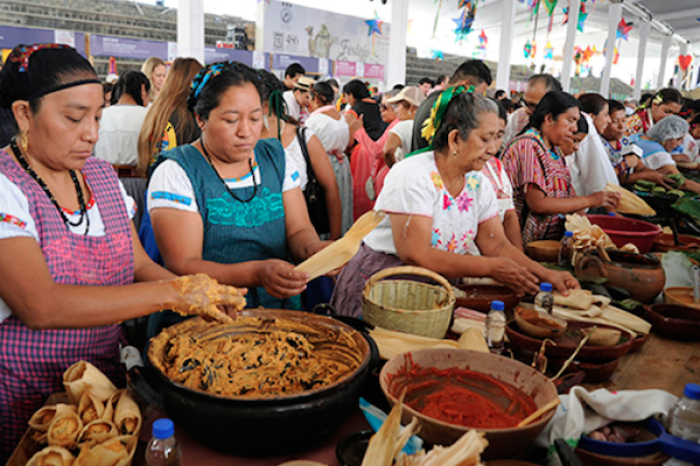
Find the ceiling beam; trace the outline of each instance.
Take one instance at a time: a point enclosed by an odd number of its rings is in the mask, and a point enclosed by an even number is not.
[[[667,21],[677,19],[693,17],[700,17],[700,8],[691,8],[693,9],[688,9],[669,13],[659,14],[658,15],[654,14],[653,18],[660,21]]]

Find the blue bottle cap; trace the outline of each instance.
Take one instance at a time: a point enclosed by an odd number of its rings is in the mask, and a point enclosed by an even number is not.
[[[552,292],[553,288],[552,284],[551,283],[543,282],[540,285],[540,291],[547,292]]]
[[[700,400],[700,385],[693,383],[687,383],[684,390],[684,395],[689,398],[697,400]]]
[[[503,301],[495,300],[491,302],[491,310],[502,311],[504,311],[504,303]]]
[[[614,212],[608,212],[607,215],[613,217],[617,216],[616,215],[616,213]]]
[[[161,439],[166,439],[174,435],[174,426],[173,421],[167,418],[162,418],[155,421],[152,426],[152,434],[154,438]]]
[[[566,237],[573,237],[573,232],[569,231],[566,231],[564,235]]]

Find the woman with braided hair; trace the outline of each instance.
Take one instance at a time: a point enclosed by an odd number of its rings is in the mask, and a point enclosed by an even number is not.
[[[123,74],[112,91],[113,95],[117,100],[116,104],[104,109],[101,120],[98,141],[95,147],[95,157],[109,162],[114,165],[129,166],[136,166],[138,158],[138,140],[140,131],[147,113],[147,107],[149,103],[149,97],[150,83],[147,77],[139,71],[131,70]]]
[[[263,107],[260,79],[255,71],[243,64],[230,61],[207,66],[194,78],[188,102],[203,133],[197,141],[160,154],[149,182],[147,202],[158,247],[168,269],[180,274],[205,273],[222,283],[249,288],[247,306],[286,309],[301,309],[299,294],[307,287],[308,275],[294,270],[293,261],[303,261],[329,244],[320,240],[309,219],[296,168],[286,163],[284,150],[278,139],[260,139],[266,117]],[[162,324],[151,322],[155,328]]]
[[[626,135],[645,134],[657,123],[667,116],[676,114],[682,110],[683,97],[678,90],[671,88],[668,88],[659,90],[653,97],[648,105],[643,105],[628,119]]]
[[[550,282],[564,294],[579,284],[569,273],[549,270],[528,258],[507,240],[498,213],[497,198],[491,184],[481,171],[485,164],[499,149],[499,126],[496,102],[468,92],[461,86],[443,92],[433,106],[424,134],[431,144],[421,152],[411,154],[391,169],[374,208],[389,213],[376,229],[366,236],[359,252],[340,273],[331,303],[342,313],[356,316],[362,313],[362,290],[367,279],[380,270],[404,264],[426,267],[450,279],[465,277],[491,277],[523,294],[536,294],[539,281]],[[482,256],[472,255],[472,245],[477,246]]]
[[[141,317],[165,308],[187,312],[198,303],[195,294],[184,292],[182,284],[197,281],[200,299],[214,281],[205,277],[178,277],[153,263],[140,245],[131,220],[134,202],[126,193],[113,169],[107,162],[92,157],[104,104],[103,87],[90,63],[74,49],[57,43],[15,47],[0,74],[0,108],[11,110],[16,134],[9,146],[0,149],[0,331],[0,464],[4,464],[27,427],[28,420],[50,395],[63,390],[62,377],[64,371],[79,360],[91,362],[118,386],[124,386],[125,369],[120,364],[120,344],[125,336],[118,322]],[[226,303],[238,292],[226,286],[221,302]]]
[[[256,70],[260,78],[263,102],[263,129],[260,138],[277,138],[283,145],[287,164],[295,168],[298,174],[302,192],[306,192],[309,187],[309,175],[315,176],[323,191],[326,210],[320,215],[314,216],[312,211],[308,212],[318,234],[327,239],[335,240],[341,237],[341,221],[343,213],[338,186],[332,166],[324,147],[319,139],[310,128],[302,126],[287,114],[286,105],[282,92],[285,85],[273,75],[265,70]],[[306,147],[306,152],[301,143],[302,136]],[[311,166],[307,165],[307,156]]]

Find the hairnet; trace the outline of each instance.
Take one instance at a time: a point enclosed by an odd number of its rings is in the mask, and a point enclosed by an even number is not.
[[[681,138],[688,132],[689,126],[687,122],[681,117],[675,115],[671,115],[662,119],[648,130],[647,135],[648,136],[656,141],[663,142],[667,140]]]

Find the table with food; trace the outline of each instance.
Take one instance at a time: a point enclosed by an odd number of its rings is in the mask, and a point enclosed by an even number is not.
[[[164,268],[147,254],[132,223],[134,204],[109,164],[90,156],[105,97],[94,67],[74,49],[57,43],[15,47],[0,73],[0,105],[12,109],[18,134],[0,153],[2,193],[0,216],[0,456],[10,466],[151,466],[208,465],[285,466],[369,466],[700,465],[700,269],[695,230],[700,214],[695,196],[697,165],[666,176],[660,185],[639,177],[629,189],[611,183],[597,191],[576,193],[561,151],[572,139],[552,128],[559,115],[567,113],[570,133],[580,117],[580,101],[560,91],[547,92],[518,138],[508,144],[488,176],[482,169],[497,153],[506,118],[495,102],[482,96],[486,81],[463,82],[436,95],[430,116],[418,130],[427,146],[393,165],[370,211],[354,212],[356,221],[337,242],[320,239],[293,166],[287,168],[283,140],[295,138],[295,122],[286,117],[278,81],[268,73],[234,61],[206,65],[192,79],[187,104],[202,130],[200,139],[158,155],[150,169],[147,233],[157,244]],[[315,280],[330,282],[334,292],[317,306],[309,305]],[[125,326],[147,319],[140,346],[126,337]],[[245,121],[244,130],[230,131],[232,114]],[[310,135],[309,146],[316,153],[320,142]],[[260,139],[263,129],[278,136]]]

